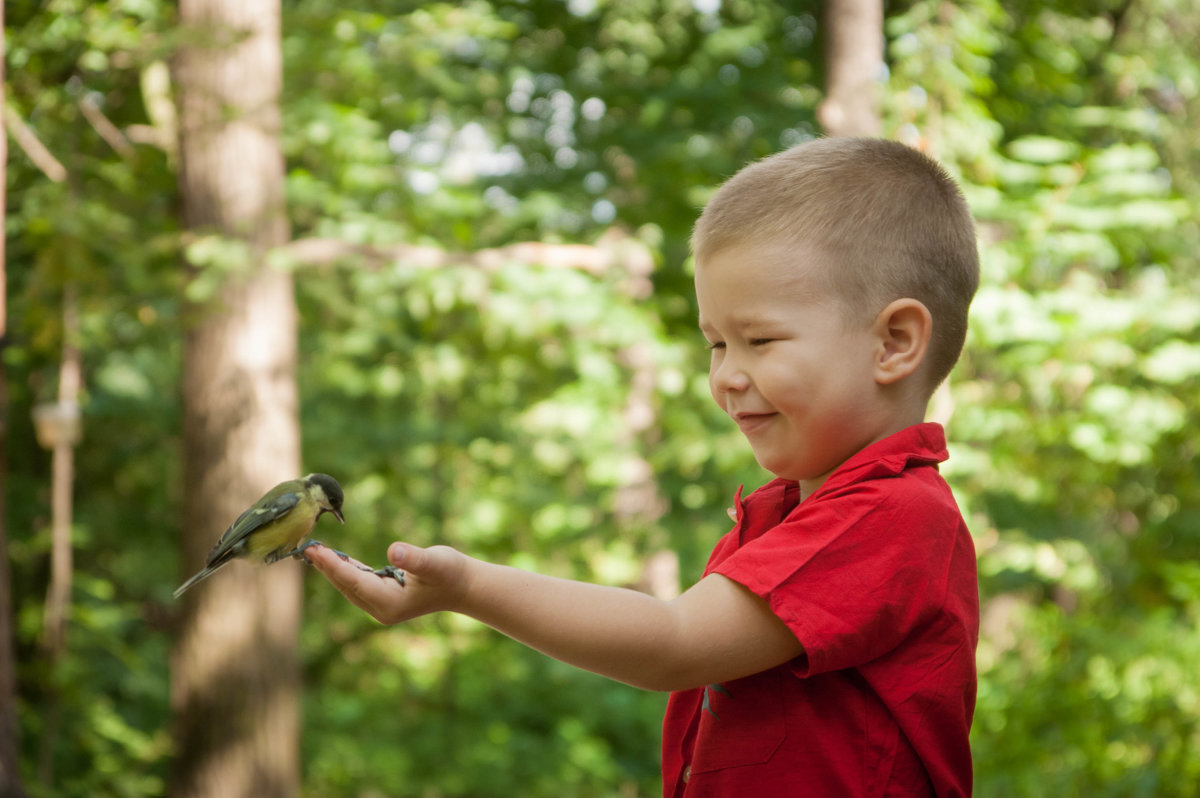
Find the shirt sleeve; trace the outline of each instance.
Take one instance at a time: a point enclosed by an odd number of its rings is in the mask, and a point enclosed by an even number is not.
[[[766,600],[774,613],[791,629],[806,651],[805,663],[796,669],[801,677],[859,666],[891,651],[936,615],[945,602],[950,566],[961,517],[940,480],[914,479],[911,471],[903,477],[859,483],[799,505],[783,522],[750,541],[716,566],[714,571],[738,582]]]

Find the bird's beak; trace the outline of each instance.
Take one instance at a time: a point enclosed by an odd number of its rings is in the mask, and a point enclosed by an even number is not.
[[[340,510],[335,509],[331,511],[339,521],[343,524],[345,523],[343,515]]]

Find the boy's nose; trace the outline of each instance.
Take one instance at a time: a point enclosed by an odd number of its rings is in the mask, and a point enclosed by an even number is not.
[[[727,356],[718,364],[714,365],[710,373],[710,382],[713,392],[723,394],[733,392],[745,391],[750,385],[749,376],[744,369],[740,367],[734,359]]]

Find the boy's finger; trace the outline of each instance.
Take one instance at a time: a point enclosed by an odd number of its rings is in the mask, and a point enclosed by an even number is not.
[[[372,569],[351,558],[344,558],[337,552],[321,546],[321,551],[315,552],[312,561],[313,565],[331,584],[356,605],[372,614],[380,603],[395,597],[388,593],[394,583],[398,587],[402,587],[395,579],[383,578]]]
[[[312,547],[306,553],[310,558],[311,564],[336,587],[344,593],[352,590],[356,594],[361,591],[356,585],[357,580],[364,572],[349,558],[343,559],[335,552],[322,546],[316,551],[312,551],[318,547]]]
[[[312,544],[305,550],[304,555],[312,565],[323,571],[330,567],[335,566],[339,563],[349,563],[359,570],[372,570],[363,563],[341,552],[331,549],[321,544]]]
[[[304,549],[303,556],[308,562],[320,571],[324,572],[333,565],[336,560],[336,555],[329,549],[321,544],[313,544]]]

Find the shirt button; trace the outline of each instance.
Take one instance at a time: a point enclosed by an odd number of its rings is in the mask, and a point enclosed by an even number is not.
[[[690,765],[685,767],[683,772],[682,779],[684,783],[688,783],[690,779],[691,771]]]

